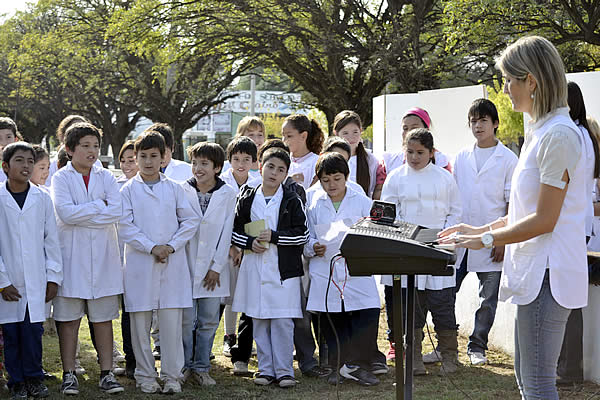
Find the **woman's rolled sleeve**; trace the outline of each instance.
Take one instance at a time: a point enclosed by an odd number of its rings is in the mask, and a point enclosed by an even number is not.
[[[540,174],[540,183],[559,188],[564,189],[566,183],[562,178],[566,169],[570,178],[574,175],[575,168],[578,161],[581,157],[581,145],[578,134],[574,131],[565,126],[559,126],[552,127],[543,138],[541,142],[536,156]]]

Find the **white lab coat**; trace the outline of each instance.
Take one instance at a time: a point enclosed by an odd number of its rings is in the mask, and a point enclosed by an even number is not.
[[[116,224],[122,214],[122,206],[119,186],[114,177],[108,170],[95,165],[91,167],[89,183],[87,189],[80,173],[75,170],[70,161],[66,166],[55,173],[52,180],[51,192],[56,212],[58,230],[62,253],[64,277],[63,283],[58,292],[58,296],[86,299],[94,299],[123,293],[123,279],[117,235]]]
[[[462,214],[461,201],[457,185],[450,173],[439,166],[430,163],[420,170],[415,170],[406,163],[388,175],[382,190],[381,200],[396,204],[397,215],[398,219],[411,223],[434,229],[441,229],[459,223]],[[417,275],[417,288],[421,290],[425,289],[438,290],[455,286],[455,274],[450,276]],[[388,285],[392,284],[391,276],[382,276],[382,283]]]
[[[192,306],[191,278],[185,253],[185,245],[193,236],[199,224],[199,218],[192,208],[181,186],[161,173],[160,181],[151,188],[144,182],[138,173],[122,187],[121,192],[123,199],[123,216],[119,224],[119,233],[125,244],[125,266],[124,270],[125,306],[127,312],[136,312],[170,308],[186,308]],[[176,251],[169,255],[166,263],[157,262],[151,252],[153,246],[169,244]]]
[[[377,170],[379,165],[379,160],[367,149],[366,149],[368,156],[368,164],[369,168],[370,184],[367,192],[368,197],[372,197],[373,192],[376,185]],[[350,157],[348,161],[350,172],[348,179],[353,182],[357,182],[357,156],[355,155]]]
[[[233,175],[233,171],[230,167],[221,173],[220,177],[225,183],[239,191],[240,185],[239,187]],[[258,171],[254,171],[250,170],[248,174],[248,178],[245,184],[249,184],[252,187],[258,186],[262,180],[260,173]]]
[[[57,161],[58,161],[57,157],[56,157],[50,162],[49,171],[49,175],[45,183],[45,186],[49,188],[51,185],[53,175],[58,171]],[[104,168],[100,160],[98,158],[93,165],[96,166],[100,168]]]
[[[300,277],[289,278],[282,282],[278,264],[277,246],[270,242],[268,250],[261,254],[251,252],[243,256],[232,306],[232,312],[243,312],[253,318],[263,319],[286,318],[302,318]],[[277,231],[280,205],[283,197],[283,190],[281,186],[267,205],[262,190],[257,189],[251,208],[251,221],[265,219],[268,230]]]
[[[179,183],[184,182],[193,176],[191,165],[183,161],[171,159],[164,172],[165,176]]]
[[[330,270],[330,256],[334,255],[339,252],[339,246],[344,236],[340,235],[329,243],[338,243],[335,247],[328,246],[325,257],[316,257],[313,245],[318,242],[325,245],[325,241],[318,237],[317,230],[317,225],[328,225],[338,221],[343,221],[348,228],[361,218],[369,215],[372,201],[365,195],[363,190],[357,191],[347,184],[346,194],[336,212],[332,202],[327,193],[322,190],[315,194],[307,208],[307,217],[310,234],[309,240],[304,249],[305,256],[310,257],[309,266],[309,272],[311,283],[306,309],[310,311],[326,312],[325,300]],[[379,296],[374,276],[350,276],[343,259],[335,264],[333,279],[343,291],[345,311],[351,311],[372,308],[380,308]],[[341,293],[332,282],[327,297],[327,309],[331,312],[342,312]]]
[[[477,171],[475,152],[475,145],[461,151],[455,158],[453,173],[461,195],[463,213],[462,214],[462,222],[474,226],[483,226],[507,214],[507,206],[509,202],[512,176],[518,161],[517,156],[508,148],[498,141],[492,154],[479,171]],[[491,256],[491,250],[483,248],[479,250],[468,250],[467,270],[475,272],[489,272],[502,270],[502,262],[493,262]],[[457,258],[456,265],[460,265],[466,251],[462,248],[457,250]]]
[[[224,298],[224,303],[230,305],[232,304],[234,292],[237,284],[237,280],[239,272],[239,266],[233,264],[233,259],[228,256],[229,276],[229,282],[230,286],[229,295]],[[227,184],[236,189],[236,197],[240,189],[233,175],[233,172],[230,165],[220,176]],[[262,183],[262,179],[259,170],[249,171],[247,182],[243,186],[247,185],[251,187],[256,187]]]
[[[194,237],[186,244],[186,253],[192,281],[192,298],[225,297],[230,295],[230,272],[228,259],[234,220],[236,199],[238,190],[225,184],[213,193],[205,214],[202,213],[198,199],[196,189],[186,181],[182,186],[193,209],[200,218],[200,223],[197,227]],[[214,291],[207,290],[202,283],[209,270],[219,273],[220,285],[215,287]]]
[[[29,318],[32,323],[43,322],[49,314],[50,308],[50,302],[45,304],[46,286],[47,282],[54,282],[60,286],[63,278],[62,271],[62,260],[52,200],[48,194],[34,185],[30,187],[22,210],[6,188],[6,182],[0,186],[0,225],[7,228],[0,237],[0,288],[12,285],[17,289],[22,297],[18,301],[12,302],[4,301],[0,296],[0,324],[20,322],[24,320],[27,306],[29,310]]]
[[[317,154],[311,152],[306,155],[300,158],[293,158],[288,172],[288,177],[298,173],[302,173],[304,177],[304,181],[299,183],[304,187],[305,190],[309,188],[314,178],[315,174],[315,168],[317,161],[319,157]]]

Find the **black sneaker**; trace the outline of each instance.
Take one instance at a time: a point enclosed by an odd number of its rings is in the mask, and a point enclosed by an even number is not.
[[[26,387],[27,392],[30,397],[39,398],[44,398],[49,396],[49,391],[46,385],[39,379],[32,379],[27,382]]]
[[[116,379],[113,373],[110,372],[99,381],[99,386],[103,392],[110,394],[119,393],[124,391],[123,387]]]
[[[231,357],[231,353],[230,351],[233,346],[237,343],[237,338],[235,334],[230,334],[232,335],[224,335],[223,344],[223,355],[226,357]]]
[[[346,380],[340,375],[334,371],[332,371],[329,375],[327,379],[328,384],[332,385],[341,384]]]
[[[271,376],[265,375],[260,375],[260,374],[255,377],[254,378],[254,383],[257,385],[263,386],[267,386],[274,382],[275,378]]]
[[[331,373],[331,369],[321,368],[323,367],[318,366],[314,366],[314,367],[308,370],[304,371],[302,371],[302,375],[306,377],[321,378],[328,377]]]
[[[44,375],[44,380],[56,380],[57,378],[57,377],[51,374],[44,369],[42,369],[42,371]]]
[[[28,398],[28,394],[25,383],[16,383],[11,389],[11,399],[14,400],[25,400]]]
[[[130,361],[126,361],[125,376],[130,379],[134,379],[134,375],[136,367],[136,361],[134,360],[128,360]]]
[[[78,380],[76,375],[74,371],[63,372],[63,381],[60,390],[62,394],[71,395],[79,395],[79,387]]]
[[[379,381],[372,372],[366,370],[357,366],[349,366],[344,364],[340,370],[340,375],[347,379],[352,380],[363,386],[373,386],[379,384]]]
[[[389,367],[384,363],[378,362],[374,362],[371,366],[371,372],[375,375],[387,374],[389,371]]]

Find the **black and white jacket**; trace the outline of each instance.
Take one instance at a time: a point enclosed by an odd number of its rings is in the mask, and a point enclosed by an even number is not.
[[[289,187],[284,184],[282,199],[279,212],[277,230],[271,233],[271,242],[277,246],[279,269],[282,281],[291,278],[304,275],[302,261],[303,246],[308,242],[309,233],[306,223],[306,217],[300,197]],[[242,187],[237,200],[232,239],[233,244],[243,249],[251,249],[254,237],[247,235],[244,230],[244,225],[251,222],[251,208],[257,190],[261,190],[261,185],[254,188],[247,186]]]

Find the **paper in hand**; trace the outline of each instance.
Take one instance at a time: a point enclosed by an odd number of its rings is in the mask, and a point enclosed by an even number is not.
[[[263,219],[250,222],[244,225],[244,231],[248,236],[257,237],[261,234],[260,233],[266,229],[266,221]],[[269,243],[264,241],[260,241],[259,243],[268,249],[269,247]],[[253,252],[248,249],[244,250],[245,255]]]

